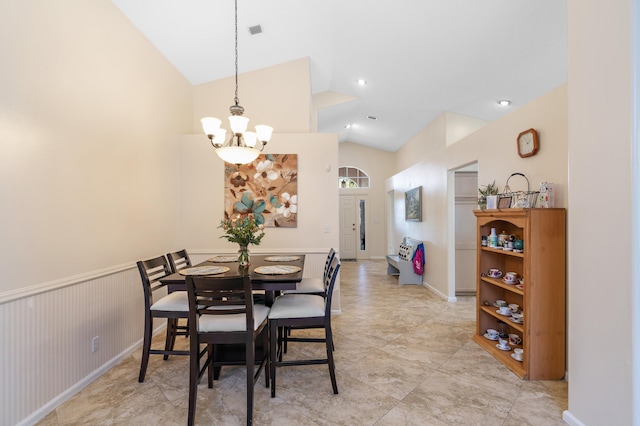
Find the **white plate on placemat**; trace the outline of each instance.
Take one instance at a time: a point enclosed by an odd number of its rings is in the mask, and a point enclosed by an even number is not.
[[[225,266],[197,266],[199,267],[184,268],[178,272],[182,275],[213,275],[223,273],[229,271],[230,268]]]
[[[237,262],[238,258],[238,256],[216,256],[208,259],[206,260],[212,262],[217,263],[224,263]]]
[[[261,266],[254,269],[254,272],[265,275],[277,275],[292,274],[301,271],[300,267],[292,265],[275,265],[271,266]]]
[[[269,256],[264,259],[265,261],[274,262],[284,262],[300,260],[300,256]]]

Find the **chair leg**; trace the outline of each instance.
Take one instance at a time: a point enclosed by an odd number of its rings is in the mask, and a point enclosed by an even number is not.
[[[213,346],[212,344],[208,344],[207,351],[207,361],[208,385],[209,388],[213,388],[214,371],[213,366]]]
[[[338,390],[337,385],[335,373],[335,365],[333,357],[333,340],[331,326],[326,324],[325,329],[325,339],[327,355],[330,376],[334,394],[338,394]]]
[[[175,340],[176,328],[177,324],[177,320],[173,318],[168,318],[167,321],[166,331],[165,346],[166,351],[172,350]],[[168,353],[163,356],[163,360],[167,360],[169,357]]]
[[[153,319],[150,315],[146,315],[145,317],[144,334],[143,339],[142,356],[140,369],[138,381],[142,383],[145,377],[148,364],[151,345],[152,331]]]
[[[197,396],[197,392],[199,369],[200,362],[199,361],[199,350],[200,346],[197,340],[197,336],[192,336],[192,339],[190,343],[189,374],[189,391],[188,414],[188,426],[193,426],[195,422],[195,417]]]
[[[264,367],[265,381],[265,385],[268,389],[270,385],[270,349],[269,328],[267,324],[266,330],[262,330],[263,338],[263,359],[267,358],[266,359],[266,364]]]
[[[255,372],[255,344],[252,338],[251,344],[246,343],[246,370],[247,368],[246,377],[247,382],[246,384],[247,388],[246,393],[247,391],[247,426],[252,426],[253,409],[254,387],[255,382],[254,378]]]
[[[276,342],[278,341],[277,337],[278,325],[276,320],[269,320],[269,355],[270,359],[269,366],[270,371],[271,391],[271,398],[275,397],[276,377],[276,365],[277,355]]]

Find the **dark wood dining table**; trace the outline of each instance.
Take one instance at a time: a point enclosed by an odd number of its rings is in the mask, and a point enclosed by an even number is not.
[[[301,281],[304,270],[305,254],[264,254],[258,255],[252,254],[250,260],[251,264],[247,267],[239,267],[238,262],[221,262],[208,260],[192,266],[226,266],[230,270],[211,276],[222,277],[234,277],[249,274],[253,290],[265,290],[265,305],[271,306],[275,297],[275,293],[279,291],[296,289],[297,283]],[[244,363],[245,354],[243,345],[228,344],[230,345],[220,345],[216,353],[216,360],[234,364],[240,364]],[[186,291],[186,280],[184,275],[177,272],[160,279],[162,283],[166,284],[169,292],[178,291]],[[254,271],[261,266],[276,266],[279,265],[291,265],[300,267],[299,272],[288,274],[262,274]],[[260,338],[256,345],[256,359],[260,358],[265,348],[262,347]],[[284,257],[298,257],[298,260],[282,261],[269,259],[276,259]],[[214,372],[214,379],[218,379],[222,367],[215,367]],[[217,255],[210,258],[223,257],[237,257],[237,255]],[[263,332],[268,332],[268,326]]]
[[[213,275],[217,277],[230,277],[241,276],[249,274],[251,281],[254,290],[264,290],[265,294],[266,302],[268,306],[273,302],[275,296],[275,292],[286,290],[295,290],[297,283],[301,281],[304,270],[305,255],[301,254],[252,254],[250,260],[251,264],[247,267],[240,267],[237,261],[229,262],[220,262],[209,260],[218,257],[234,257],[237,255],[217,255],[205,261],[193,266],[221,266],[228,267],[229,271]],[[185,276],[178,271],[160,280],[162,283],[167,285],[169,292],[178,291],[186,291]],[[285,274],[262,274],[254,271],[255,269],[262,266],[276,266],[279,265],[289,265],[301,267],[299,271],[295,273]],[[285,257],[296,257],[299,259],[286,261],[276,260]]]

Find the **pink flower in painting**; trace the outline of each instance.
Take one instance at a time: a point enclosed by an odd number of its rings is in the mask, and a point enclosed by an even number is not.
[[[297,213],[297,195],[291,196],[289,193],[285,192],[281,196],[282,206],[277,209],[278,213],[282,214],[286,218],[290,217],[293,212],[293,214]]]

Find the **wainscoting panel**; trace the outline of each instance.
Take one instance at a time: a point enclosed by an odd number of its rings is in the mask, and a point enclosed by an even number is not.
[[[128,270],[4,303],[0,307],[0,321],[3,330],[0,340],[0,365],[2,393],[0,413],[0,424],[9,425],[34,423],[96,378],[95,373],[109,363],[114,364],[141,343],[143,324],[143,295],[138,271],[132,267]],[[91,353],[91,339],[97,336],[99,341],[98,351]]]

